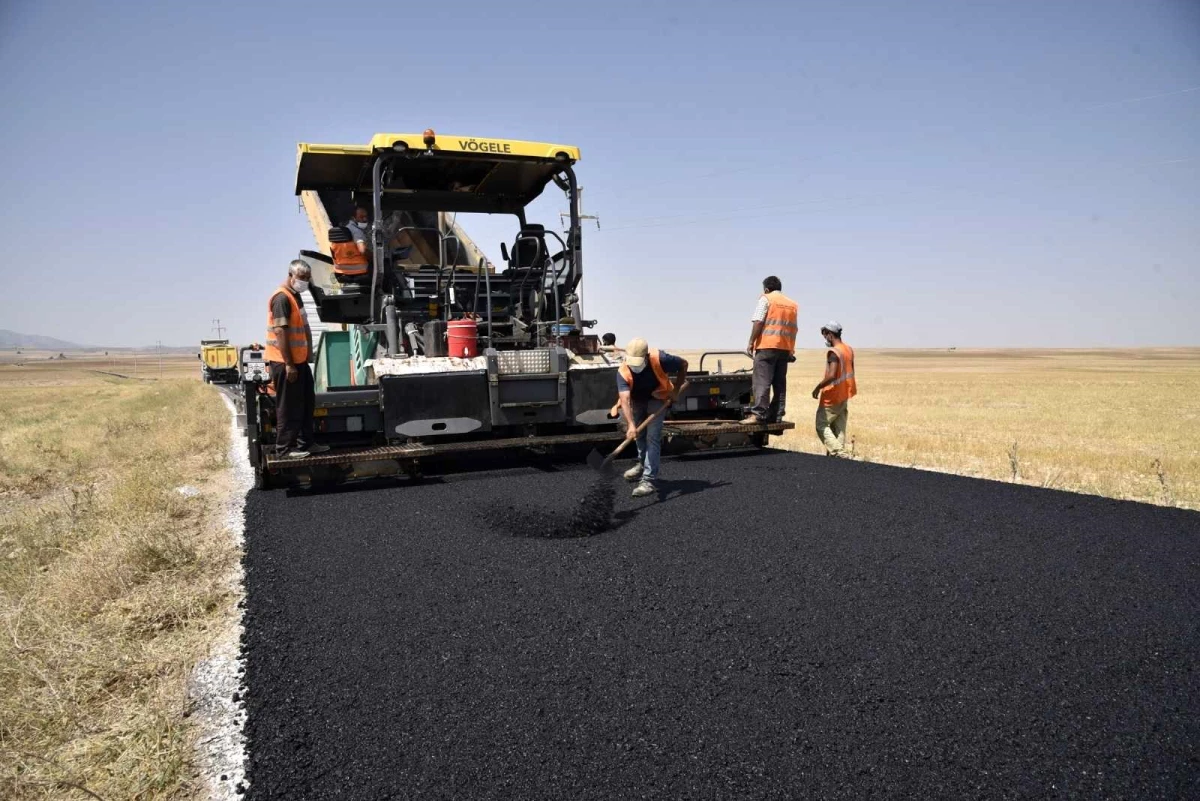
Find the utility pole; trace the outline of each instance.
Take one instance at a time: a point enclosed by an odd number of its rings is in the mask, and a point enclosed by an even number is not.
[[[577,188],[577,204],[580,222],[587,220],[594,220],[599,231],[600,229],[600,220],[598,216],[584,214],[583,207],[583,187]],[[569,228],[566,232],[568,245],[574,251],[578,251],[579,247],[579,241],[572,238],[572,234]],[[569,225],[570,211],[566,212],[560,212],[560,225]],[[582,277],[580,277],[575,287],[575,292],[580,300],[582,299]],[[579,310],[582,317],[582,310],[580,305]]]
[[[220,323],[222,322],[217,318],[212,321],[213,323],[213,328],[217,333],[217,339],[224,339],[222,334],[225,329]]]
[[[592,215],[585,215],[583,212],[583,189],[581,186],[577,191],[578,196],[579,218],[580,221],[587,220],[595,220],[598,231],[600,228],[600,217]],[[570,217],[569,211],[567,212],[560,212],[560,225],[564,224]]]

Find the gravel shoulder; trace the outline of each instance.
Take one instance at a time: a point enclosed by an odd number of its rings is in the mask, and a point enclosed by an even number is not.
[[[226,579],[231,596],[238,599],[225,623],[215,634],[208,655],[194,666],[188,687],[192,722],[196,729],[194,757],[199,787],[198,795],[211,801],[232,801],[243,794],[246,765],[244,690],[242,679],[245,667],[240,648],[243,631],[241,610],[244,596],[244,577],[241,564],[237,564]],[[236,424],[236,409],[227,396],[224,401],[230,415],[228,459],[230,466],[223,479],[221,512],[224,532],[240,552],[244,545],[244,507],[247,494],[253,485],[253,470],[249,464],[243,438]]]

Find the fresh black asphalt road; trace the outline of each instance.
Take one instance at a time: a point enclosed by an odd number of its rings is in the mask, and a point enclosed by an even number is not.
[[[257,799],[513,798],[594,799],[649,798],[1200,798],[1200,632],[1200,514],[946,475],[769,451],[758,455],[667,460],[661,501],[633,501],[621,485],[613,530],[578,540],[521,536],[550,518],[567,518],[593,478],[585,468],[524,467],[327,493],[251,492],[247,505],[245,649],[250,760],[248,796]]]

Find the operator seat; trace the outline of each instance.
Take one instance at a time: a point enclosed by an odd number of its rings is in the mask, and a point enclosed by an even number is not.
[[[370,301],[371,295],[369,283],[357,290],[348,291],[344,288],[331,295],[332,288],[339,285],[335,278],[333,259],[329,256],[315,251],[301,250],[298,257],[310,267],[312,278],[310,285],[310,293],[316,305],[319,319],[324,322],[355,324],[367,323],[370,319]]]
[[[520,270],[543,266],[548,253],[545,241],[545,229],[543,225],[537,224],[527,224],[521,230],[515,242],[509,270]]]

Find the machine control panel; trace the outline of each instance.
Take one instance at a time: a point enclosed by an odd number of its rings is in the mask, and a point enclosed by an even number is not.
[[[264,350],[253,348],[243,348],[241,352],[242,380],[251,383],[268,383],[270,379],[270,373],[266,363]]]

